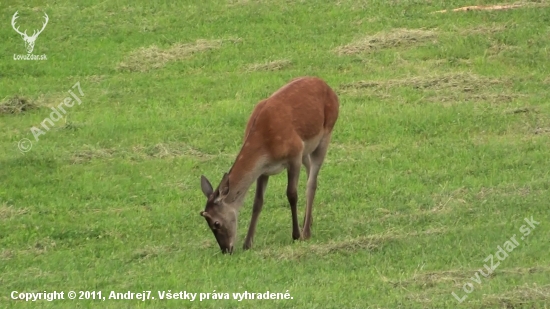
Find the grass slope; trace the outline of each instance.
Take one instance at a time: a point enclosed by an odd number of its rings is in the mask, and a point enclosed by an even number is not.
[[[550,146],[550,1],[520,2],[523,6],[508,10],[432,13],[475,4],[493,4],[497,1],[261,1],[257,0],[153,2],[87,0],[75,2],[12,1],[1,6],[0,49],[0,211],[0,303],[3,308],[529,308],[547,308],[550,291],[549,220]],[[285,194],[286,175],[271,178],[253,249],[243,253],[241,246],[251,214],[252,188],[240,215],[238,251],[232,256],[223,256],[199,212],[206,203],[199,186],[201,173],[217,182],[229,168],[239,148],[247,118],[254,105],[294,77],[312,74],[323,78],[340,94],[340,116],[320,179],[314,210],[313,238],[308,242],[291,241],[291,217]],[[73,300],[28,302],[11,300],[11,291],[38,292],[47,290],[120,292],[151,290],[155,300]],[[159,300],[157,291],[204,293],[290,292],[291,300]],[[37,39],[34,54],[47,54],[46,61],[15,61],[11,55],[25,53],[23,41],[7,23],[18,9],[20,30],[40,27],[42,10],[48,13],[50,22]],[[31,133],[72,90],[82,99],[36,141]],[[514,234],[519,243],[488,278],[476,273]],[[521,226],[531,217],[540,224],[522,240]],[[305,200],[305,174],[301,175],[299,203],[302,218]],[[18,150],[18,140],[29,138],[32,148],[24,154]],[[78,81],[84,95],[71,88]],[[460,304],[451,293],[467,298]]]

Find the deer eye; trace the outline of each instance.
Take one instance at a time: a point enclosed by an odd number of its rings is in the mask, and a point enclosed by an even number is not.
[[[220,222],[219,221],[215,221],[213,225],[213,226],[215,229],[219,229],[221,226]]]

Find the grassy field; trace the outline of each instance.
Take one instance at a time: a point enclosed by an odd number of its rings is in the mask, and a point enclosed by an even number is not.
[[[200,1],[161,2],[88,0],[75,2],[10,1],[1,5],[0,116],[0,308],[548,308],[550,301],[550,173],[550,0],[522,1],[521,7],[508,10],[432,13],[475,4],[494,4],[498,1],[422,1],[418,0],[364,1]],[[328,155],[319,177],[311,239],[306,242],[291,241],[291,216],[285,192],[286,174],[271,177],[252,250],[241,249],[250,218],[254,187],[249,193],[239,217],[239,236],[234,255],[223,255],[200,213],[206,201],[199,187],[202,173],[216,184],[229,169],[240,146],[246,122],[255,104],[297,76],[320,76],[339,94],[341,107]],[[13,60],[15,54],[26,54],[24,42],[8,23],[18,10],[20,31],[40,28],[46,11],[50,22],[37,39],[33,54],[48,56],[42,61]],[[63,291],[65,300],[28,302],[11,298],[19,293]],[[291,300],[235,300],[232,293],[289,292]],[[213,294],[203,300],[159,299],[161,291]],[[111,292],[152,292],[147,301],[108,299]],[[106,300],[68,300],[68,291],[101,291]],[[81,100],[59,117],[52,110],[70,96],[69,89]],[[299,202],[300,224],[305,210],[305,172],[301,173]],[[40,124],[53,113],[52,122],[47,130]],[[31,127],[43,130],[36,141]]]

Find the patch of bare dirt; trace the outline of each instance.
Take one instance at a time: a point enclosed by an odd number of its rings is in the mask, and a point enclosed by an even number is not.
[[[427,42],[435,41],[437,37],[436,32],[432,30],[416,29],[408,29],[398,28],[391,31],[382,32],[369,36],[360,39],[343,46],[338,47],[334,51],[339,55],[350,55],[362,53],[367,53],[382,49],[415,45]]]
[[[130,71],[145,72],[153,69],[157,69],[163,67],[169,62],[185,59],[197,53],[204,52],[211,50],[220,48],[223,43],[229,42],[236,43],[241,41],[241,39],[229,39],[221,40],[198,40],[193,43],[185,43],[187,44],[178,43],[164,49],[154,45],[147,47],[143,47],[129,54],[126,60],[118,64],[117,69],[124,71]]]

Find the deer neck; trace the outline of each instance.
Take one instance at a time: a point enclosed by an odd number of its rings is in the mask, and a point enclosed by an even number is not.
[[[249,189],[252,185],[263,172],[262,168],[263,166],[265,156],[261,152],[256,149],[250,149],[245,143],[245,147],[242,148],[235,162],[228,173],[229,181],[229,191],[225,199],[226,202],[231,205],[234,209],[239,210],[243,203]]]

